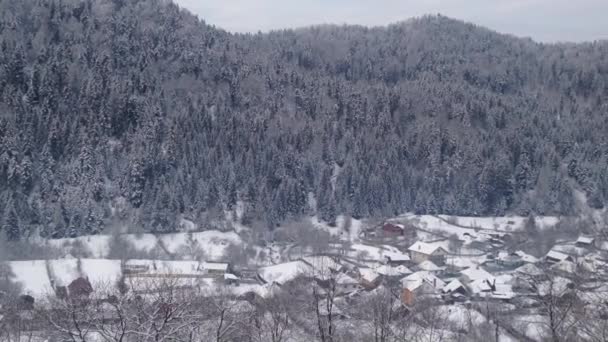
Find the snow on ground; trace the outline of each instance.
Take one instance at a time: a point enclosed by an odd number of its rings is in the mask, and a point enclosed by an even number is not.
[[[476,231],[482,230],[489,231],[499,231],[508,232],[522,230],[528,217],[516,216],[492,217],[467,217],[463,216],[433,215],[418,215],[407,213],[398,217],[398,219],[405,219],[413,223],[417,226],[423,229],[440,232],[447,235],[457,234],[461,239],[465,239],[464,233],[476,235]],[[559,218],[551,216],[539,216],[535,218],[536,224],[541,229],[553,226],[559,222]]]
[[[238,234],[234,232],[222,232],[213,230],[198,232],[185,232],[161,235],[147,234],[123,234],[122,237],[134,245],[138,251],[149,252],[158,247],[159,240],[169,253],[178,253],[182,248],[187,247],[192,243],[198,244],[205,253],[206,257],[210,259],[217,260],[223,257],[226,247],[231,244],[241,244],[242,240]],[[57,248],[65,248],[70,245],[81,243],[91,254],[95,258],[103,258],[108,257],[112,236],[108,235],[94,235],[75,238],[71,238],[48,240],[48,244]]]
[[[328,232],[332,237],[339,237],[343,235],[344,231],[342,230],[340,225],[336,224],[335,228],[331,226],[326,222],[325,222],[315,215],[315,216],[310,217],[310,221],[315,228]]]
[[[14,275],[13,280],[19,283],[23,288],[23,293],[29,294],[33,296],[40,296],[52,292],[51,280],[49,272],[56,286],[66,286],[79,277],[88,277],[90,282],[94,285],[97,284],[115,283],[121,276],[120,260],[96,259],[76,259],[71,258],[67,259],[22,261],[13,261],[9,262]]]
[[[357,243],[350,246],[351,251],[348,251],[348,255],[352,258],[357,258],[370,259],[380,261],[384,261],[385,257],[389,257],[395,261],[402,260],[409,260],[409,255],[401,251],[397,248],[393,246],[388,245],[374,246],[365,244]]]
[[[81,244],[91,253],[93,257],[102,258],[106,256],[109,252],[109,242],[112,236],[108,235],[91,235],[89,236],[84,236],[76,238],[69,238],[57,239],[45,240],[39,243],[45,243],[52,247],[59,248],[66,248],[70,246],[70,245]]]
[[[360,232],[362,228],[362,221],[351,218],[350,235],[350,239],[351,241],[355,241],[359,239]]]
[[[292,261],[294,262],[289,262],[266,267],[259,269],[258,273],[265,282],[270,284],[274,283],[283,284],[298,277],[306,273],[310,273],[312,270],[309,265],[301,261]]]
[[[48,293],[52,291],[52,287],[47,272],[45,260],[34,260],[32,261],[14,261],[8,262],[14,275],[13,279],[21,285],[23,289],[23,293],[35,296],[39,296]]]
[[[468,227],[475,227],[485,229],[507,231],[513,231],[522,230],[528,218],[520,216],[485,217],[474,217],[456,216],[440,215],[438,216],[446,220],[454,220],[455,224]],[[559,222],[559,218],[554,216],[540,216],[535,217],[536,225],[541,229],[553,226]]]
[[[69,285],[72,281],[80,277],[81,275],[78,269],[78,263],[77,259],[71,258],[70,259],[66,259],[50,260],[49,263],[51,276],[55,283],[55,286],[65,286]]]
[[[125,239],[134,245],[138,250],[143,251],[150,251],[157,247],[158,241],[156,236],[152,234],[126,234],[128,235],[123,235]]]
[[[415,222],[414,224],[420,228],[433,232],[439,233],[445,236],[456,235],[463,240],[467,238],[466,235],[472,235],[476,236],[477,234],[474,229],[468,228],[464,228],[453,225],[435,216],[429,215],[416,215],[408,214],[403,217],[407,219]]]
[[[173,234],[159,235],[158,238],[169,253],[177,253],[183,247],[195,243],[203,249],[208,259],[221,259],[224,254],[224,250],[231,244],[241,244],[241,238],[234,232],[222,232],[215,230],[208,230],[203,232],[191,233],[177,233]]]
[[[309,218],[312,225],[318,229],[328,232],[332,237],[339,237],[345,239],[343,240],[357,241],[359,237],[363,224],[361,220],[354,219],[354,218],[343,215],[338,215],[336,218],[335,226],[331,226],[326,222],[322,220],[316,215]],[[347,221],[346,223],[347,217],[350,221],[350,226],[346,229]]]
[[[360,255],[362,255],[370,259],[380,260],[382,257],[382,251],[380,248],[372,246],[360,244],[354,244],[350,247],[355,251],[348,254],[352,254],[354,253],[356,255],[349,255],[352,257],[356,257]]]
[[[443,305],[437,307],[439,316],[444,317],[451,323],[460,328],[468,327],[469,322],[474,325],[478,325],[482,323],[487,321],[485,317],[480,313],[473,309],[468,309],[461,305]]]
[[[546,334],[547,318],[541,315],[534,314],[524,315],[514,315],[512,318],[514,327],[523,333],[529,338],[535,341],[541,341]]]
[[[120,260],[98,259],[81,259],[81,267],[82,271],[92,284],[103,284],[107,283],[114,284],[120,278],[122,273]]]
[[[240,284],[239,286],[233,287],[228,287],[229,290],[234,294],[238,296],[248,293],[252,292],[264,298],[267,298],[273,294],[277,288],[274,285],[268,284],[261,285],[257,284]]]

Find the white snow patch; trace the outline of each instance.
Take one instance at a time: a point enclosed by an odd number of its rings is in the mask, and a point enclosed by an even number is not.
[[[197,243],[206,254],[207,258],[217,260],[222,259],[226,248],[231,244],[241,245],[242,241],[239,235],[234,232],[223,232],[215,230],[209,230],[200,232],[184,232],[160,235],[148,234],[123,234],[121,237],[133,244],[136,250],[148,252],[159,247],[157,242],[161,241],[163,245],[169,253],[177,253],[181,249],[190,245],[190,243]],[[52,247],[62,248],[67,244],[72,244],[77,242],[82,243],[94,258],[106,258],[109,253],[109,247],[112,237],[109,235],[95,235],[75,238],[69,238],[50,240],[48,242]]]
[[[12,261],[8,263],[10,266],[14,275],[13,280],[21,285],[23,289],[23,293],[28,294],[35,297],[44,295],[48,293],[52,293],[52,287],[47,272],[45,260],[33,260],[31,261]]]
[[[266,267],[259,269],[258,273],[265,282],[270,284],[274,283],[283,284],[287,282],[296,278],[301,275],[312,272],[311,267],[305,263],[301,261],[295,261]]]

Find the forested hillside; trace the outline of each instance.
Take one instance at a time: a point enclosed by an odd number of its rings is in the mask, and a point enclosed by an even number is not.
[[[608,43],[546,45],[501,34],[443,17],[426,17],[384,27],[325,26],[252,35],[234,35],[208,25],[175,5],[162,0],[0,0],[0,209],[3,233],[11,240],[35,234],[58,237],[97,233],[118,222],[152,232],[175,231],[182,216],[202,225],[241,202],[245,203],[245,222],[261,221],[272,227],[288,217],[316,212],[330,223],[339,212],[358,217],[392,215],[406,211],[468,215],[501,215],[506,213],[571,214],[574,209],[573,189],[584,190],[591,206],[603,207],[608,199]]]

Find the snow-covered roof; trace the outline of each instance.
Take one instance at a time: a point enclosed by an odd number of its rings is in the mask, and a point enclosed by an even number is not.
[[[338,263],[332,258],[328,256],[309,256],[301,259],[308,264],[314,268],[315,273],[319,273],[321,275],[329,274],[333,271],[339,271],[342,267],[342,265]]]
[[[396,267],[394,267],[387,265],[382,265],[374,269],[378,274],[381,274],[387,276],[394,276],[405,275],[413,273],[412,271],[405,266],[401,265]]]
[[[362,279],[369,282],[374,282],[380,275],[380,274],[369,268],[362,268],[358,270]]]
[[[423,285],[425,283],[430,284],[434,288],[442,288],[447,284],[440,279],[435,276],[431,273],[426,271],[420,271],[412,274],[402,279],[401,280],[402,287],[408,289],[412,291]]]
[[[497,256],[496,258],[500,260],[505,260],[509,258],[509,253],[505,251],[499,251]]]
[[[543,274],[544,273],[540,268],[533,264],[526,264],[522,266],[516,269],[515,268],[515,272],[520,274],[532,276],[539,276]]]
[[[335,278],[336,284],[345,285],[355,285],[360,283],[355,279],[346,274],[342,273],[341,273]]]
[[[446,293],[450,293],[456,290],[461,287],[464,288],[464,286],[459,280],[455,279],[442,288],[442,291]]]
[[[576,242],[576,243],[588,245],[592,244],[594,242],[594,238],[593,237],[583,236],[579,236]]]
[[[553,250],[552,250],[547,253],[546,258],[554,259],[560,261],[566,260],[570,256],[564,253]]]
[[[538,262],[538,258],[535,257],[520,250],[519,250],[515,252],[513,252],[517,255],[522,259],[522,261],[530,263],[534,263]]]
[[[413,273],[410,269],[405,266],[401,265],[394,268],[398,273],[403,274],[409,274]]]
[[[429,255],[433,254],[436,250],[441,249],[439,248],[443,249],[443,247],[428,243],[420,241],[418,241],[408,248],[409,251],[413,251],[424,254]]]
[[[570,273],[575,273],[577,268],[576,264],[573,262],[566,260],[562,260],[552,266],[551,268],[559,270],[563,272]]]
[[[418,268],[423,271],[436,272],[443,270],[444,268],[438,266],[431,261],[427,260],[424,261],[417,265]]]
[[[462,275],[467,277],[469,281],[482,280],[487,280],[485,279],[492,281],[494,280],[494,276],[480,267],[471,267],[461,271]]]
[[[469,288],[470,289],[472,293],[477,294],[483,292],[491,292],[492,290],[492,285],[494,284],[493,280],[487,279],[477,279],[468,284]]]
[[[224,273],[224,279],[227,280],[238,280],[239,278],[235,275],[230,273],[226,273],[225,275]]]

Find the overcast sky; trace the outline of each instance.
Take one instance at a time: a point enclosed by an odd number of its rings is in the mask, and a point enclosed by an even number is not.
[[[371,26],[384,25],[426,14],[441,14],[482,25],[503,33],[510,33],[519,36],[531,37],[538,41],[552,42],[559,41],[586,41],[600,39],[608,39],[608,0],[174,0],[183,7],[189,9],[207,22],[232,32],[253,32],[306,26],[314,24],[332,23],[337,24],[347,23]]]

